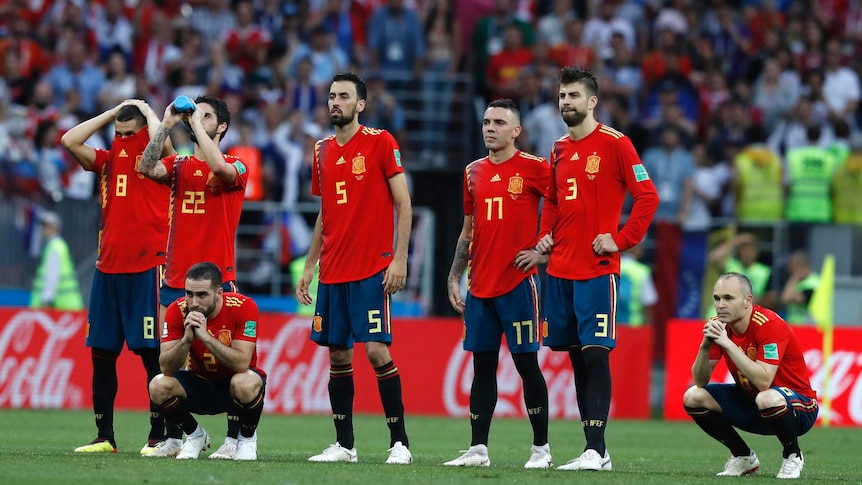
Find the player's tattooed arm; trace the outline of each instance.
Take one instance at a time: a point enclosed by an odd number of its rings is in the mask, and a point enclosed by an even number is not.
[[[468,261],[470,240],[461,240],[460,238],[456,245],[455,253],[448,277],[449,287],[451,288],[453,280],[455,282],[459,281],[463,272],[467,266]]]
[[[458,312],[463,314],[465,307],[465,303],[461,298],[461,291],[460,284],[461,276],[468,264],[469,255],[472,238],[472,229],[473,215],[465,215],[463,227],[456,245],[455,253],[447,280],[447,290],[450,302],[453,308]]]
[[[149,178],[159,182],[164,181],[167,175],[167,171],[165,166],[160,160],[160,156],[164,147],[165,141],[169,138],[170,131],[163,123],[158,129],[155,135],[149,141],[144,151],[139,167],[140,172]]]

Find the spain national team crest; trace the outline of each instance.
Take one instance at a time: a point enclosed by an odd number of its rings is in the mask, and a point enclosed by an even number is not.
[[[352,172],[356,177],[357,180],[361,180],[363,178],[366,171],[365,156],[359,155],[352,159]]]
[[[514,176],[510,177],[507,189],[512,199],[517,199],[519,194],[523,192],[524,179],[518,173]]]
[[[545,319],[541,324],[542,334],[542,338],[545,339],[548,337],[549,331],[549,327],[548,323]]]
[[[755,361],[756,361],[757,356],[757,352],[756,348],[752,347],[748,347],[746,351],[746,355],[750,360]]]
[[[218,332],[218,338],[219,342],[226,346],[230,346],[232,341],[232,337],[230,329],[220,329]]]
[[[216,176],[212,171],[208,175],[207,179],[206,184],[211,190],[215,190],[215,189],[219,184],[219,182]]]
[[[139,167],[142,159],[142,155],[137,155],[139,156],[136,156],[134,169],[139,179],[143,179],[144,175],[140,173]]]
[[[313,331],[318,333],[322,331],[322,317],[318,315],[315,315],[313,319]]]
[[[601,158],[594,153],[594,154],[587,157],[587,162],[585,167],[585,171],[588,175],[589,180],[595,180],[595,174],[599,172],[599,167]]]

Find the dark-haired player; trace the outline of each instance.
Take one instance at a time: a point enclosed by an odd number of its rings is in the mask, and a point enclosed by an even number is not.
[[[409,237],[412,224],[412,208],[398,144],[388,131],[361,126],[357,116],[365,109],[367,92],[365,82],[353,73],[343,72],[335,75],[330,87],[328,105],[335,134],[318,141],[315,147],[312,176],[312,192],[321,197],[321,204],[303,274],[297,285],[296,294],[301,304],[312,304],[308,290],[318,258],[320,264],[318,293],[310,340],[329,347],[330,365],[329,393],[336,431],[336,442],[308,460],[316,462],[357,462],[353,428],[354,383],[352,362],[354,342],[362,342],[367,356],[376,373],[379,392],[390,433],[389,464],[408,464],[412,462],[404,421],[404,410],[400,374],[390,355],[391,331],[390,296],[405,287]],[[393,213],[397,213],[397,231],[394,222]]]
[[[93,408],[98,432],[97,438],[87,445],[76,448],[75,452],[117,452],[113,426],[114,403],[118,390],[117,360],[125,341],[133,352],[140,356],[149,381],[159,372],[158,295],[161,267],[164,263],[168,228],[168,188],[154,183],[139,173],[138,166],[143,152],[159,123],[158,117],[143,100],[126,100],[115,107],[70,129],[62,138],[62,144],[83,169],[98,174],[100,180],[102,215],[99,236],[99,250],[88,310],[88,328],[86,344],[91,350],[93,369]],[[164,420],[150,402],[151,426],[147,443],[140,454],[149,454],[164,437]],[[110,150],[96,149],[86,144],[87,139],[113,121],[115,134]],[[173,152],[164,140],[154,150]]]
[[[488,441],[491,422],[497,399],[497,368],[501,339],[504,334],[516,368],[522,378],[524,398],[533,432],[531,455],[524,468],[549,468],[553,464],[548,440],[548,391],[537,358],[539,346],[539,283],[535,264],[523,271],[516,262],[518,252],[534,247],[539,216],[539,203],[547,188],[549,168],[544,159],[515,149],[515,141],[521,131],[519,108],[510,98],[490,102],[484,114],[482,132],[488,155],[467,165],[464,174],[464,221],[448,278],[449,300],[455,310],[464,315],[464,349],[472,352],[474,373],[470,396],[471,446],[463,455],[443,464],[451,466],[489,466]],[[462,301],[459,283],[462,273],[469,265],[469,287],[466,302]]]
[[[162,372],[150,382],[150,396],[168,420],[178,424],[188,437],[175,458],[180,459],[197,459],[202,451],[210,445],[210,437],[190,413],[209,415],[227,412],[236,414],[240,429],[237,446],[231,458],[235,460],[257,460],[257,430],[264,403],[266,373],[258,368],[256,351],[258,308],[252,299],[237,293],[225,292],[222,287],[222,276],[217,264],[201,261],[188,270],[184,285],[185,296],[171,303],[166,312],[162,336],[160,362]],[[190,369],[184,370],[187,361]]]
[[[545,329],[543,344],[555,350],[568,352],[573,369],[579,410],[586,439],[584,453],[558,468],[564,470],[611,470],[611,462],[604,439],[611,399],[609,353],[615,346],[615,320],[620,268],[620,253],[642,241],[660,201],[655,187],[628,137],[596,120],[593,112],[598,102],[596,78],[591,71],[567,66],[561,70],[558,104],[562,118],[568,126],[568,134],[555,142],[550,153],[551,177],[542,215],[538,251],[549,255],[545,296]],[[618,230],[624,200],[628,191],[634,200],[630,216],[623,227]]]
[[[220,268],[224,291],[235,291],[235,235],[239,223],[248,175],[246,166],[239,158],[222,154],[218,146],[228,129],[231,121],[231,113],[223,100],[212,96],[199,96],[194,101],[195,109],[190,113],[176,113],[171,104],[166,108],[162,122],[146,149],[141,162],[141,172],[154,180],[169,186],[172,200],[165,275],[160,292],[162,309],[183,295],[185,274],[192,265],[200,261],[211,261]],[[168,138],[170,130],[183,120],[191,130],[191,139],[195,143],[193,156],[172,155],[159,160],[158,146]],[[228,436],[220,449],[209,457],[232,459],[236,449],[238,432],[235,410],[228,412]],[[147,456],[156,457],[176,456],[180,449],[182,439],[175,431],[158,450]]]

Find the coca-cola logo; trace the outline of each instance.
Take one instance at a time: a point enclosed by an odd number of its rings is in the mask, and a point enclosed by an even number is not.
[[[28,408],[81,408],[84,403],[84,394],[81,388],[73,384],[71,377],[75,367],[75,359],[63,355],[66,345],[73,337],[80,336],[84,323],[83,314],[77,313],[50,314],[42,311],[21,311],[14,314],[0,331],[0,407]]]
[[[547,384],[549,397],[549,415],[555,418],[579,419],[572,369],[566,352],[554,352],[544,347],[538,351],[538,360]],[[460,340],[451,350],[444,379],[443,400],[447,414],[454,416],[467,416],[469,412],[469,397],[473,377],[472,354],[463,350]],[[494,416],[507,417],[527,417],[527,411],[524,404],[521,378],[515,366],[508,348],[504,345],[500,352],[497,376],[498,398]]]

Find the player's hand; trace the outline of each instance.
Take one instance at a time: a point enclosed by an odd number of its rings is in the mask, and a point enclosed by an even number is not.
[[[521,250],[516,256],[514,264],[516,268],[520,269],[523,273],[538,265],[547,263],[549,259],[549,255],[540,253],[535,249],[530,249],[526,250]]]
[[[296,291],[296,296],[299,303],[305,305],[312,305],[313,300],[309,293],[309,288],[313,278],[313,268],[304,270],[303,274],[297,284]]]
[[[603,255],[619,252],[619,248],[610,233],[605,233],[597,235],[592,244],[593,248],[596,254]]]
[[[726,337],[726,324],[720,321],[717,316],[713,316],[704,325],[702,332],[705,339],[715,342],[723,336]]]
[[[200,328],[201,322],[204,322],[204,327],[206,319],[202,313],[198,311],[190,311],[186,316],[184,320],[184,335],[183,340],[189,343],[195,338],[195,331]]]
[[[394,258],[385,272],[383,281],[384,291],[388,294],[393,294],[405,288],[406,283],[406,275],[407,269],[406,260],[399,258]]]
[[[455,280],[449,280],[447,283],[448,294],[450,303],[455,311],[459,313],[459,314],[463,314],[466,306],[464,301],[461,300],[461,294],[459,281]]]
[[[175,125],[181,121],[184,115],[180,113],[175,113],[173,110],[173,105],[171,102],[165,109],[164,116],[162,122],[168,129],[172,129]]]
[[[551,234],[547,234],[538,243],[535,248],[539,253],[545,255],[549,254],[552,250],[554,244],[554,240]]]
[[[190,123],[202,123],[205,114],[202,110],[198,109],[196,104],[192,100],[192,104],[194,107],[194,111],[190,114],[186,113],[187,119]]]

